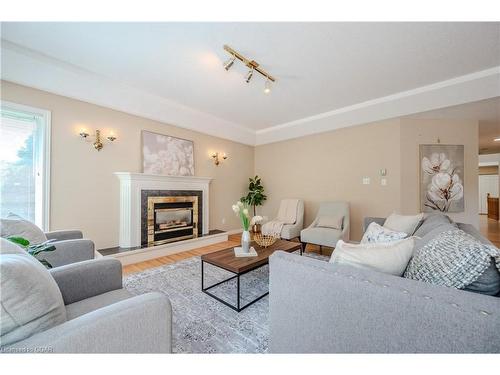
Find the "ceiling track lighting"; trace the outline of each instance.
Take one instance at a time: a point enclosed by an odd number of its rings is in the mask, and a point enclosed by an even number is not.
[[[224,64],[224,66],[223,64],[225,70],[227,71],[231,68],[235,61],[236,57],[233,54],[233,57],[229,58]]]
[[[271,90],[271,82],[275,82],[275,78],[261,68],[259,64],[255,60],[250,60],[245,57],[227,45],[224,45],[224,50],[231,54],[232,57],[227,60],[223,65],[224,69],[227,71],[231,68],[235,61],[237,59],[244,63],[250,70],[248,72],[245,77],[245,80],[248,84],[252,78],[255,70],[257,72],[266,78],[264,89],[264,93],[268,94]]]
[[[247,74],[245,78],[246,83],[249,83],[253,75],[253,70],[255,69],[251,68]]]

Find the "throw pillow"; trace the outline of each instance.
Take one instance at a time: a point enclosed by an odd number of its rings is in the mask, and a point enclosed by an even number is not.
[[[403,232],[407,233],[409,235],[413,235],[423,217],[423,213],[411,216],[407,215],[400,215],[393,213],[388,217],[384,223],[384,227],[394,231]]]
[[[316,224],[317,227],[331,228],[333,229],[342,230],[343,221],[344,217],[343,215],[338,215],[340,216],[320,216]]]
[[[407,278],[444,286],[463,289],[477,281],[487,270],[492,265],[492,258],[496,260],[496,268],[500,268],[500,250],[494,246],[482,243],[470,235],[459,229],[452,229],[440,233],[421,247],[417,247],[404,275]],[[484,280],[489,286],[483,291],[496,296],[500,290],[492,291],[488,280]],[[476,286],[476,292],[483,293],[480,285]]]
[[[61,293],[55,281],[49,272],[40,262],[30,255],[26,254],[1,254],[0,259],[0,288],[2,292],[0,298],[1,303],[0,318],[0,346],[9,345],[60,324],[66,322],[66,311]]]
[[[447,226],[452,225],[456,228],[456,224],[452,222],[448,216],[441,213],[431,213],[433,214],[426,215],[422,223],[415,232],[414,235],[420,237],[424,237],[430,232],[441,226],[445,225]]]
[[[362,244],[367,243],[378,243],[389,242],[398,240],[406,238],[407,236],[406,232],[401,232],[393,231],[389,229],[385,228],[374,222],[372,222],[368,227],[362,238],[361,242]]]
[[[338,241],[330,260],[331,263],[344,264],[359,268],[368,269],[397,276],[402,276],[412,255],[414,244],[414,238],[411,237],[406,239],[385,243],[355,244],[346,243],[342,240]]]
[[[479,293],[487,295],[495,296],[499,295],[500,291],[500,272],[497,268],[494,261],[492,260],[489,265],[483,273],[477,280],[463,288],[464,290],[472,292]]]
[[[45,242],[47,238],[41,229],[34,224],[29,221],[24,219],[17,215],[11,213],[5,218],[0,219],[0,237],[8,237],[15,236],[22,237],[26,239],[33,245]]]

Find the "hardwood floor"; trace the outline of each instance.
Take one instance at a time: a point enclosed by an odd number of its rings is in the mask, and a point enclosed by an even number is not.
[[[179,261],[192,257],[201,255],[221,250],[230,246],[238,246],[240,242],[240,235],[230,235],[227,241],[191,250],[158,258],[134,264],[123,266],[123,275],[142,271],[147,269],[161,266],[166,264],[170,264]]]
[[[174,254],[151,260],[129,265],[123,266],[123,275],[142,271],[147,269],[161,266],[166,264],[170,264],[179,261],[192,257],[201,255],[221,250],[230,246],[239,246],[241,236],[239,235],[230,235],[227,241],[212,245],[203,247],[180,253]],[[306,251],[319,253],[319,246],[311,245],[307,245]],[[323,255],[330,255],[333,250],[323,246]]]
[[[488,219],[487,215],[480,215],[480,232],[487,238],[496,246],[500,248],[500,222],[492,219]]]
[[[230,235],[228,241],[204,247],[151,260],[126,266],[123,267],[123,273],[128,274],[172,263],[192,257],[221,250],[229,246],[238,246],[240,243],[240,235]],[[488,219],[486,215],[480,215],[480,232],[498,247],[500,247],[500,221]],[[319,246],[311,245],[307,245],[306,251],[319,253]],[[332,253],[332,249],[323,247],[323,255],[329,255]]]

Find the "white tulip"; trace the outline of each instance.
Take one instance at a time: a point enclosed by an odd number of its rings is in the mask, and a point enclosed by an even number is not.
[[[232,205],[232,210],[237,214],[239,213],[240,209],[238,205]]]
[[[243,210],[243,214],[246,216],[248,216],[249,212],[247,208],[244,208]]]
[[[243,203],[240,201],[238,201],[237,204],[241,209],[243,207]]]

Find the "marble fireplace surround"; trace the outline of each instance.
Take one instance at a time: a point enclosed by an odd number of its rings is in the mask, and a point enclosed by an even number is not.
[[[143,190],[167,190],[201,191],[202,197],[202,234],[208,234],[209,230],[209,185],[212,179],[208,177],[186,176],[169,176],[127,172],[115,172],[114,174],[119,178],[120,184],[120,219],[119,246],[123,248],[137,247],[141,245],[141,199]]]

